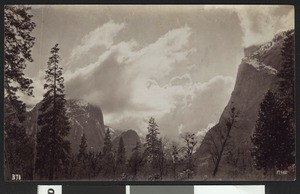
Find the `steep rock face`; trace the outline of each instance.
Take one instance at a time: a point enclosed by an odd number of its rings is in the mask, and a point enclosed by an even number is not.
[[[126,152],[126,157],[128,158],[130,157],[132,153],[132,149],[136,146],[137,142],[141,143],[140,138],[136,132],[136,131],[129,129],[131,130],[126,131],[122,133],[118,136],[112,141],[113,147],[116,151],[118,148],[119,142],[121,137],[123,138],[125,150]]]
[[[102,148],[103,144],[104,136],[104,126],[102,110],[99,108],[83,101],[75,100],[67,100],[67,113],[70,119],[71,127],[69,138],[73,145],[72,148],[77,151],[80,143],[82,135],[84,132],[87,140],[87,144],[89,148],[95,150],[93,151],[98,151]]]
[[[104,130],[103,115],[101,109],[88,103],[81,100],[76,100],[72,99],[67,101],[66,107],[67,109],[67,114],[70,120],[71,128],[70,133],[68,137],[71,143],[72,152],[76,153],[78,151],[81,140],[82,135],[84,132],[87,140],[88,148],[98,152],[102,148],[103,144],[104,136]],[[27,113],[26,118],[25,125],[29,134],[36,134],[38,127],[37,122],[38,114],[38,110],[40,106],[40,102],[29,112]]]
[[[249,49],[245,49],[245,55],[239,67],[235,86],[230,99],[221,116],[217,125],[210,129],[207,133],[202,142],[207,142],[209,134],[213,134],[219,128],[224,128],[226,120],[229,118],[229,114],[231,107],[235,107],[238,117],[235,128],[231,131],[230,139],[232,148],[233,150],[242,149],[249,158],[250,156],[249,147],[250,149],[250,137],[253,133],[260,105],[267,91],[275,88],[278,81],[276,75],[282,64],[281,50],[283,41],[286,35],[285,31],[280,33],[276,34],[272,41],[266,43],[260,46],[253,46]],[[209,148],[206,143],[202,143],[195,155],[198,161],[198,165],[207,168],[211,163],[209,160]],[[221,160],[221,165],[225,163],[224,159]]]

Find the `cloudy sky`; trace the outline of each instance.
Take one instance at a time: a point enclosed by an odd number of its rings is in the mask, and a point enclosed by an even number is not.
[[[28,104],[35,104],[42,99],[45,70],[51,47],[58,43],[60,48],[61,64],[64,70],[64,74],[67,98],[83,99],[102,108],[105,124],[117,129],[125,130],[131,128],[140,132],[147,131],[147,121],[151,116],[155,117],[162,134],[175,137],[181,133],[187,131],[201,132],[217,123],[220,116],[229,99],[234,86],[238,66],[243,56],[243,48],[255,44],[263,43],[270,40],[278,31],[293,28],[294,24],[294,11],[292,6],[161,6],[121,6],[93,6],[32,6],[33,19],[37,25],[33,33],[36,40],[32,53],[35,62],[27,65],[26,75],[34,80],[34,98],[23,97]]]

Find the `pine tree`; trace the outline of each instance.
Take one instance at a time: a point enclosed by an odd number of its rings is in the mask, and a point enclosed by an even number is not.
[[[100,153],[96,153],[91,151],[89,151],[88,156],[88,172],[89,178],[91,177],[95,177],[99,174],[101,170],[101,166],[99,166],[99,161],[100,163],[102,159],[102,155],[100,151]]]
[[[87,178],[88,172],[87,165],[88,161],[87,146],[87,140],[84,133],[83,134],[81,138],[81,142],[79,146],[79,151],[77,155],[77,168],[78,178]]]
[[[296,116],[295,107],[295,34],[294,30],[290,30],[286,32],[286,36],[283,43],[281,51],[282,60],[282,64],[281,68],[278,73],[277,76],[279,79],[279,86],[278,90],[279,90],[278,96],[281,101],[281,105],[284,110],[284,115],[287,120],[289,120],[290,125],[293,129],[293,133],[294,139],[291,141],[295,142],[296,132],[296,127],[295,114]],[[295,148],[293,152],[294,157],[296,157]]]
[[[31,21],[32,16],[27,12],[31,9],[29,7],[5,5],[4,8],[4,33],[5,65],[5,83],[4,87],[7,96],[12,97],[19,98],[16,96],[16,92],[20,91],[32,97],[33,91],[33,87],[31,86],[32,80],[26,78],[23,72],[26,67],[26,62],[33,62],[31,55],[31,48],[33,47],[35,38],[30,35],[36,25],[33,21]],[[21,108],[20,109],[16,109],[19,114],[19,111],[23,112]],[[20,105],[15,106],[20,108]]]
[[[187,163],[186,169],[188,169],[192,171],[194,170],[194,166],[193,157],[192,157],[195,150],[195,147],[197,143],[197,141],[194,133],[185,133],[182,137],[183,141],[184,139],[185,146],[184,148],[185,152],[185,156]]]
[[[46,92],[43,97],[39,111],[38,121],[39,131],[37,135],[37,151],[36,168],[42,178],[46,177],[50,180],[52,180],[56,174],[56,173],[61,171],[68,164],[68,160],[70,155],[70,142],[65,139],[69,134],[70,126],[69,120],[66,114],[66,103],[64,91],[64,79],[62,75],[62,68],[58,66],[60,58],[58,54],[59,49],[57,43],[51,50],[51,55],[48,62],[48,67],[46,71],[44,89],[46,89]]]
[[[166,167],[166,155],[167,155],[165,147],[166,147],[166,139],[164,139],[160,138],[159,141],[159,147],[157,159],[157,163],[156,164],[159,171],[159,179],[162,180]]]
[[[177,177],[177,168],[179,161],[179,149],[177,145],[173,144],[171,150],[171,156],[172,162],[171,160],[172,164],[171,162],[173,172],[173,176],[176,181]]]
[[[283,46],[282,44],[281,54],[283,63],[277,75],[279,79],[279,89],[282,100],[283,99],[289,113],[294,115],[295,104],[294,100],[295,80],[295,49],[294,30],[290,30],[286,32],[286,36],[284,39]]]
[[[238,114],[236,111],[235,107],[231,105],[231,107],[229,113],[229,118],[225,119],[223,122],[225,126],[224,128],[222,125],[217,125],[215,126],[213,131],[210,131],[207,133],[203,143],[207,145],[208,147],[208,152],[212,161],[214,165],[214,169],[212,174],[214,177],[217,173],[223,156],[229,152],[230,150],[230,140],[231,134],[233,129],[237,128],[236,123],[238,118]]]
[[[110,130],[108,129],[107,129],[105,134],[104,143],[103,152],[103,156],[107,155],[109,153],[112,151],[112,143],[110,134]]]
[[[104,176],[107,176],[114,177],[116,172],[116,152],[115,154],[113,150],[112,143],[110,134],[110,130],[108,129],[107,129],[105,134],[103,152],[103,161],[102,159],[103,166]]]
[[[77,156],[77,159],[80,160],[85,158],[87,154],[87,140],[84,132],[81,138],[81,142],[79,146],[79,152]]]
[[[147,162],[151,164],[153,169],[157,168],[157,164],[156,166],[158,160],[157,160],[159,152],[160,147],[160,143],[158,137],[159,133],[159,129],[157,124],[156,123],[154,118],[152,117],[151,116],[147,129],[148,129],[148,133],[146,136],[145,151],[145,155]]]
[[[124,169],[126,162],[126,154],[123,138],[121,137],[119,141],[118,149],[117,154],[117,159],[116,163],[118,168],[121,174],[122,173],[123,173],[125,169]]]
[[[26,78],[23,71],[26,67],[26,62],[32,62],[33,60],[31,56],[31,48],[33,47],[35,38],[30,35],[36,25],[32,20],[31,22],[32,15],[28,14],[30,7],[5,5],[4,8],[4,114],[5,112],[4,121],[4,129],[5,145],[4,149],[5,159],[5,167],[6,175],[10,177],[12,172],[13,173],[23,174],[23,179],[32,178],[32,176],[26,176],[26,170],[32,161],[33,157],[32,145],[30,144],[30,140],[26,133],[26,130],[23,125],[23,122],[25,118],[24,114],[26,111],[26,104],[20,100],[18,94],[20,92],[33,97],[33,87],[31,86],[32,80]]]
[[[141,152],[141,146],[140,142],[137,142],[135,147],[132,150],[132,154],[128,162],[128,171],[132,173],[134,178],[135,179],[139,171],[143,164],[143,158]]]
[[[290,126],[288,121],[285,119],[284,112],[281,107],[279,101],[276,97],[272,91],[268,91],[263,101],[260,106],[259,116],[256,122],[255,131],[251,139],[253,146],[251,152],[255,165],[258,170],[263,169],[265,173],[269,172],[273,172],[275,174],[277,170],[286,170],[290,165],[294,163],[294,158],[292,153],[294,149],[294,143],[292,130]]]

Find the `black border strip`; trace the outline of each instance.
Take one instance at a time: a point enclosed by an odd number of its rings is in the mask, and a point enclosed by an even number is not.
[[[123,186],[125,189],[125,185],[266,185],[266,194],[297,194],[300,190],[300,182],[299,178],[300,170],[300,164],[299,160],[300,153],[300,149],[296,150],[296,181],[283,181],[285,182],[277,181],[50,181],[33,181],[11,182],[4,182],[3,155],[3,145],[1,142],[0,151],[0,186],[1,194],[4,190],[4,194],[36,194],[37,185],[54,185],[56,184],[66,186],[78,186],[83,188],[90,186]],[[296,143],[298,143],[300,138],[299,128],[300,124],[300,111],[298,114],[297,110],[300,110],[300,66],[299,62],[300,55],[299,40],[297,37],[298,32],[297,29],[299,25],[299,14],[300,8],[299,3],[295,0],[268,0],[260,1],[256,0],[248,1],[241,1],[219,0],[210,1],[206,0],[202,1],[191,0],[187,1],[181,0],[175,0],[171,1],[167,0],[146,0],[142,1],[134,0],[127,1],[121,0],[101,0],[103,1],[89,0],[85,1],[79,0],[25,0],[3,0],[1,3],[1,26],[0,30],[2,36],[0,43],[2,46],[0,59],[3,64],[4,58],[4,36],[3,38],[4,31],[3,27],[4,25],[3,12],[5,4],[144,4],[185,4],[189,5],[208,4],[261,4],[295,5],[295,21],[296,43],[295,47],[296,53],[296,101],[296,120],[297,132]],[[0,126],[3,126],[3,101],[4,95],[1,94],[0,101],[1,99],[0,108],[1,109],[0,116]],[[0,69],[1,79],[1,86],[3,86],[3,78],[4,74],[3,65],[2,65]],[[0,141],[3,142],[4,137],[3,128],[0,134]],[[0,87],[0,92],[4,94],[3,87]]]

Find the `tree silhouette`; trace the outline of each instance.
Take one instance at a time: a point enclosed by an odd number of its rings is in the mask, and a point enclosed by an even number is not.
[[[152,116],[149,120],[149,123],[147,129],[148,129],[148,133],[146,136],[146,142],[144,146],[145,146],[144,156],[147,162],[147,163],[151,164],[151,165],[153,169],[157,169],[158,156],[160,147],[160,143],[158,137],[159,133],[159,129],[157,124],[156,123],[154,118]]]
[[[159,178],[162,179],[164,174],[164,172],[166,169],[166,164],[167,160],[166,162],[167,148],[166,150],[168,140],[165,138],[160,138],[159,141],[159,148],[157,160],[157,165],[159,172]]]
[[[141,153],[141,144],[138,142],[137,142],[135,147],[131,150],[133,151],[131,156],[128,162],[128,171],[132,173],[133,174],[133,178],[135,179],[138,173],[138,172],[143,165],[144,161],[143,162],[143,157]]]
[[[229,142],[230,136],[232,129],[236,127],[234,124],[235,124],[238,117],[238,116],[234,107],[230,108],[229,117],[225,122],[225,126],[226,125],[224,128],[220,126],[215,126],[215,130],[211,132],[208,132],[207,137],[204,142],[208,147],[209,154],[211,158],[214,165],[213,176],[217,175],[219,165],[224,154],[226,150],[229,146]]]
[[[111,138],[110,134],[110,130],[108,129],[107,129],[105,134],[103,152],[103,161],[102,159],[103,166],[104,176],[110,176],[114,177],[116,172],[116,154],[113,150]]]
[[[295,87],[294,82],[295,84],[295,49],[294,30],[290,30],[286,32],[286,36],[284,39],[283,45],[281,51],[282,61],[282,65],[277,75],[279,79],[279,91],[281,96],[280,96],[284,101],[289,113],[294,115],[295,104],[294,99]]]
[[[24,113],[26,112],[26,104],[20,100],[18,92],[29,96],[33,96],[33,87],[31,86],[32,80],[26,78],[23,71],[26,67],[26,62],[33,62],[31,55],[31,48],[33,47],[35,38],[30,35],[36,25],[31,19],[33,17],[28,12],[31,8],[23,6],[19,6],[5,5],[4,8],[4,132],[5,144],[4,148],[5,162],[5,169],[6,177],[10,177],[11,173],[20,174],[22,175],[22,179],[33,179],[33,172],[28,172],[31,168],[33,159],[33,146],[28,136],[27,136],[25,127],[23,126],[23,122],[25,119]]]
[[[196,138],[194,133],[185,133],[182,137],[182,138],[184,141],[185,146],[184,149],[185,153],[185,157],[187,161],[187,165],[186,168],[192,171],[194,168],[193,158],[192,157],[195,150],[195,147],[197,143]]]
[[[126,161],[126,154],[123,138],[121,137],[119,141],[118,149],[117,154],[117,162],[116,160],[117,167],[120,173],[123,173],[125,169]]]
[[[87,153],[87,140],[84,132],[81,138],[81,142],[79,146],[79,152],[77,156],[78,160],[80,160],[86,157]]]
[[[112,143],[111,138],[110,131],[108,128],[105,133],[104,143],[103,152],[103,156],[104,156],[110,152],[112,151]]]
[[[293,30],[289,30],[288,32],[287,30],[284,40],[281,51],[282,61],[282,65],[278,72],[277,77],[279,78],[279,82],[278,95],[277,95],[281,101],[281,105],[284,110],[284,116],[288,119],[291,126],[293,130],[293,134],[294,138],[292,141],[295,142],[296,132],[296,119],[295,114],[296,116],[295,107],[295,31]],[[295,148],[293,152],[294,158],[296,157]]]
[[[66,103],[64,91],[64,79],[62,75],[62,68],[58,66],[60,58],[58,54],[59,49],[57,43],[51,50],[51,55],[48,62],[48,67],[46,71],[44,89],[46,89],[46,92],[43,96],[40,109],[39,108],[40,113],[38,117],[38,121],[39,131],[37,135],[37,151],[36,168],[42,178],[46,176],[49,180],[53,180],[56,173],[61,171],[68,163],[70,152],[70,142],[65,139],[69,134],[70,126],[69,120],[66,114]]]
[[[171,148],[171,162],[173,173],[174,180],[175,179],[179,178],[177,176],[177,170],[179,162],[179,153],[180,149],[178,147],[174,142]]]
[[[88,169],[88,160],[87,145],[87,140],[85,134],[84,132],[81,138],[81,142],[79,146],[79,151],[77,155],[77,161],[76,159],[78,169],[77,170],[77,171],[79,178],[86,178],[88,174],[89,173],[87,167]]]
[[[258,119],[256,122],[255,131],[251,139],[253,146],[251,152],[255,165],[256,169],[263,169],[265,173],[272,171],[275,174],[277,170],[286,170],[290,165],[294,163],[294,158],[293,154],[294,148],[294,138],[291,125],[290,127],[289,121],[285,118],[285,114],[281,107],[280,102],[276,97],[274,93],[269,90],[265,96],[265,97],[260,106],[260,109]]]

